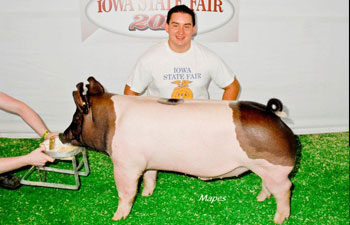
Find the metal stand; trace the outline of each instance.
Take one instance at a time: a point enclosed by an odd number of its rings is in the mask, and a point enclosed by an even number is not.
[[[48,167],[49,166],[44,167],[40,167],[32,166],[27,173],[23,176],[21,180],[21,184],[35,186],[49,187],[56,188],[75,190],[79,189],[80,185],[80,181],[79,176],[89,176],[89,167],[87,158],[86,149],[81,147],[73,151],[66,153],[65,157],[55,158],[59,161],[71,161],[73,169],[71,170],[63,169]],[[52,183],[46,182],[46,172],[53,172],[65,174],[74,175],[75,181],[75,185],[64,184],[60,183]],[[30,176],[36,169],[38,172],[39,181],[33,181],[27,180]],[[82,152],[82,159],[77,166],[77,156]],[[79,171],[84,165],[85,171]],[[40,172],[43,171],[43,174]]]

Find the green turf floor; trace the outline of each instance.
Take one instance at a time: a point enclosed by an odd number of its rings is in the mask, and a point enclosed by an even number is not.
[[[38,187],[24,186],[14,192],[0,188],[0,225],[31,224],[74,224],[78,225],[85,224],[243,224],[273,224],[273,216],[276,208],[274,197],[263,202],[257,202],[256,197],[260,190],[260,178],[253,173],[249,173],[239,178],[220,180],[205,182],[196,178],[174,173],[160,172],[157,181],[157,187],[153,195],[149,197],[142,197],[139,191],[132,210],[127,219],[119,222],[110,221],[118,205],[118,196],[113,178],[112,164],[108,156],[89,150],[89,160],[91,172],[88,177],[81,177],[81,188],[77,191]],[[299,151],[295,170],[291,174],[293,188],[291,202],[291,218],[283,224],[349,224],[349,132],[343,133],[298,136],[301,147]],[[13,156],[28,153],[39,145],[39,139],[14,139],[0,138],[0,156]],[[17,176],[22,176],[25,171],[16,171]],[[219,199],[214,202],[210,200]]]

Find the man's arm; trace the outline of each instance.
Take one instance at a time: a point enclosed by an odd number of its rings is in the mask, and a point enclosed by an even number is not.
[[[129,85],[126,85],[124,91],[124,95],[128,95],[139,96],[139,93],[132,91]]]
[[[222,95],[222,100],[236,100],[238,96],[240,89],[240,85],[237,79],[235,78],[233,82],[229,85],[227,87],[223,88],[224,90],[223,97]]]

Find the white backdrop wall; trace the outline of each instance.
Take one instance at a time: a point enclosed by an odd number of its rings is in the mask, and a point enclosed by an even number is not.
[[[203,43],[222,57],[237,75],[242,87],[240,100],[256,101],[265,104],[271,96],[281,99],[289,116],[286,123],[298,134],[349,131],[349,0],[241,0],[239,16],[239,42]],[[72,96],[72,92],[78,82],[84,81],[92,75],[103,84],[109,92],[122,93],[128,75],[140,55],[155,42],[133,43],[113,43],[100,41],[99,35],[113,39],[112,34],[102,30],[96,32],[84,42],[81,41],[80,0],[14,0],[10,1],[0,0],[0,79],[0,90],[25,102],[37,111],[51,130],[61,132],[70,124],[75,108]],[[35,133],[17,116],[0,111],[0,137],[36,137]],[[213,85],[210,88],[211,98],[220,99],[221,91]]]

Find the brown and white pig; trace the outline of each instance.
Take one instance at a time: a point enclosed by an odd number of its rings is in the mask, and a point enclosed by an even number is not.
[[[63,143],[71,143],[75,145],[86,146],[110,154],[114,167],[114,177],[119,197],[118,208],[112,220],[119,220],[127,217],[130,212],[137,190],[139,177],[143,176],[144,183],[143,196],[151,195],[155,189],[157,170],[174,171],[199,177],[203,180],[231,177],[237,176],[249,170],[258,175],[262,180],[262,189],[257,197],[257,201],[263,201],[272,194],[275,198],[277,203],[277,210],[274,217],[274,223],[281,223],[290,216],[290,193],[291,183],[288,177],[294,166],[296,155],[296,141],[293,132],[276,114],[282,111],[282,103],[276,99],[271,99],[266,106],[258,103],[243,101],[187,100],[179,99],[163,99],[152,97],[139,97],[118,95],[106,93],[102,85],[90,76],[86,95],[83,94],[84,90],[83,83],[79,83],[73,94],[77,108],[71,124],[60,137]]]

